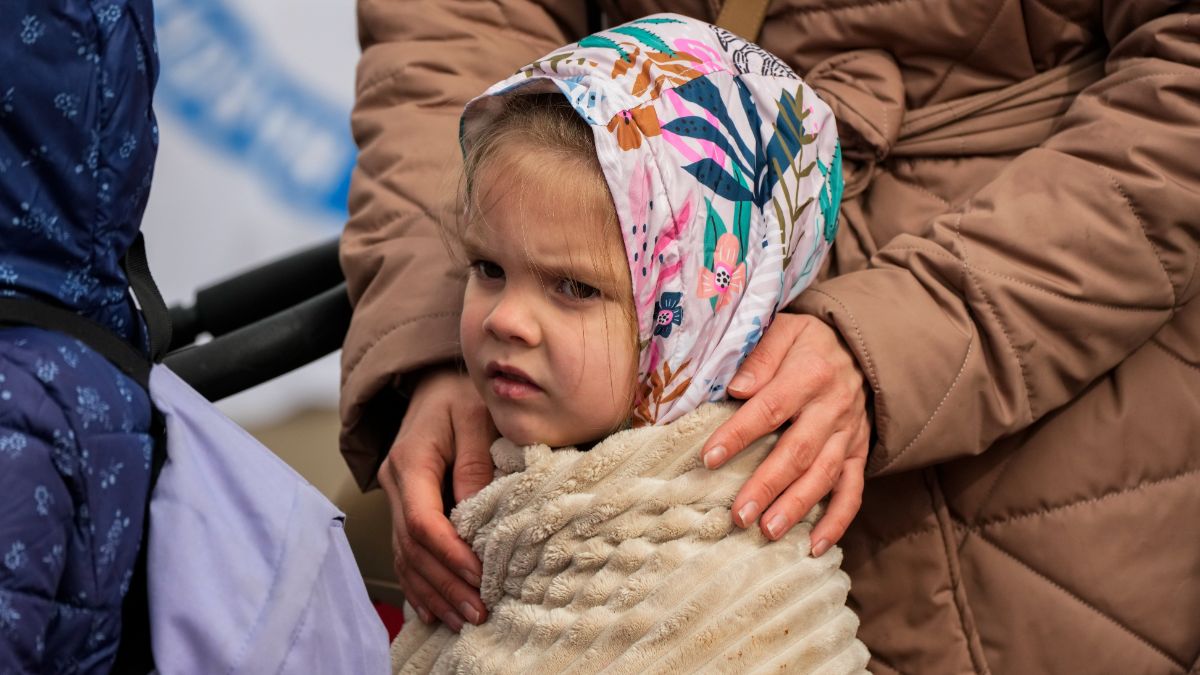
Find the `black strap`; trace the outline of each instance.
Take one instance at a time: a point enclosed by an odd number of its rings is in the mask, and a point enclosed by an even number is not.
[[[137,299],[146,322],[150,340],[150,359],[155,363],[161,362],[171,342],[171,324],[168,310],[161,294],[151,275],[146,256],[143,235],[139,232],[126,253],[123,263],[129,283]]]
[[[69,310],[36,300],[24,298],[0,298],[0,325],[27,325],[63,333],[78,339],[109,360],[115,366],[148,391],[151,364],[146,355],[142,354],[103,325]]]
[[[152,649],[147,576],[148,536],[150,525],[150,500],[146,499],[142,537],[129,588],[122,606],[122,633],[112,670],[114,674],[142,675],[156,670]],[[143,234],[139,232],[126,253],[123,263],[129,283],[139,303],[149,334],[149,360],[155,363],[161,362],[171,343],[171,323],[167,307],[151,275],[146,255]],[[165,421],[159,410],[152,403],[151,434],[155,441],[149,484],[152,492],[166,458],[166,434]],[[146,389],[149,394],[148,379]]]
[[[0,325],[29,325],[70,335],[83,342],[106,358],[145,389],[149,391],[149,374],[152,363],[161,362],[170,343],[171,327],[169,314],[165,303],[150,273],[146,257],[143,235],[139,233],[132,243],[123,260],[129,283],[136,296],[147,326],[150,348],[149,356],[143,354],[101,324],[65,308],[29,298],[0,298]]]

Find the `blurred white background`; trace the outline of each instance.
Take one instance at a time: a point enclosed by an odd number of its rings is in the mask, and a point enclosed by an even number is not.
[[[154,102],[160,130],[158,162],[143,227],[152,270],[168,303],[191,302],[196,289],[279,256],[336,237],[346,220],[345,195],[355,151],[349,129],[358,51],[354,0],[155,0],[156,24],[161,68]],[[217,404],[221,409],[283,458],[347,514],[346,530],[371,596],[399,607],[402,599],[391,568],[389,512],[382,491],[360,494],[337,450],[338,358],[338,353]]]
[[[354,0],[156,0],[156,20],[161,67],[155,103],[160,130],[158,162],[144,224],[152,269],[168,303],[191,300],[196,288],[286,253],[339,235],[345,216],[345,190],[355,149],[348,129],[358,51]],[[219,407],[244,426],[269,425],[301,409],[336,407],[338,383],[336,354],[287,376],[221,402]]]

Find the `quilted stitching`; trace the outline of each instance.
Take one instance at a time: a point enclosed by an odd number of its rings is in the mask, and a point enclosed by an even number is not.
[[[1151,343],[1165,353],[1174,360],[1191,369],[1200,371],[1200,365],[1187,360],[1181,355],[1166,345],[1158,338],[1152,338]]]
[[[950,80],[951,76],[958,67],[973,57],[986,42],[986,38],[996,26],[1000,18],[1013,0],[1004,0],[982,31],[977,40],[973,40],[975,46],[965,55],[955,60],[941,77],[937,84],[926,98],[934,101],[945,85]]]
[[[1035,407],[1035,394],[1029,383],[1029,372],[1027,363],[1021,357],[1013,342],[1011,330],[997,310],[995,305],[975,275],[971,273],[972,267],[967,255],[967,244],[961,233],[961,225],[962,215],[960,214],[954,228],[955,234],[959,244],[963,268],[976,290],[983,299],[995,322],[1000,327],[1013,358],[1017,361],[1021,375],[1029,420],[1037,419],[1039,415]]]
[[[1195,468],[1141,483],[1133,487],[1108,492],[1104,494],[1080,499],[1045,507],[1034,511],[1028,511],[1001,517],[986,518],[978,521],[971,525],[963,525],[974,531],[980,531],[1014,522],[1072,509],[1087,505],[1099,503],[1115,498],[1142,491],[1157,486],[1187,478],[1200,473],[1200,468]]]
[[[987,544],[994,550],[1031,573],[1042,582],[1060,592],[1064,597],[1085,607],[1113,628],[1132,637],[1150,652],[1168,662],[1179,671],[1185,671],[1186,665],[1172,656],[1145,636],[1138,633],[1116,618],[1100,610],[1086,599],[1066,588],[1046,574],[1032,566],[1013,553],[982,533],[971,530],[963,523],[955,521],[964,540],[972,536]]]

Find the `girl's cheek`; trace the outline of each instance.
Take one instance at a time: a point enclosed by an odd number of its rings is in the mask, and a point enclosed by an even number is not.
[[[483,333],[483,322],[486,314],[477,303],[466,300],[460,320],[460,340],[462,344],[463,353],[469,364],[471,356],[478,347]]]

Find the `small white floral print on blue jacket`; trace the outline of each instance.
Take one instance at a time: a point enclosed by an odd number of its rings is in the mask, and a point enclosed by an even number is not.
[[[120,632],[120,602],[140,544],[150,474],[145,452],[152,442],[149,436],[150,407],[146,392],[92,349],[65,335],[28,327],[0,328],[0,673],[70,673],[71,664],[99,663],[108,665],[78,672],[108,672]],[[69,355],[74,365],[67,365],[64,355]]]
[[[139,348],[146,346],[142,324],[130,299],[120,260],[139,230],[156,154],[157,131],[151,103],[157,68],[151,0],[1,0],[0,5],[0,297],[46,298],[96,321]],[[122,631],[120,610],[139,547],[149,483],[150,405],[145,391],[90,348],[71,337],[30,327],[0,327],[0,673],[109,673]]]

